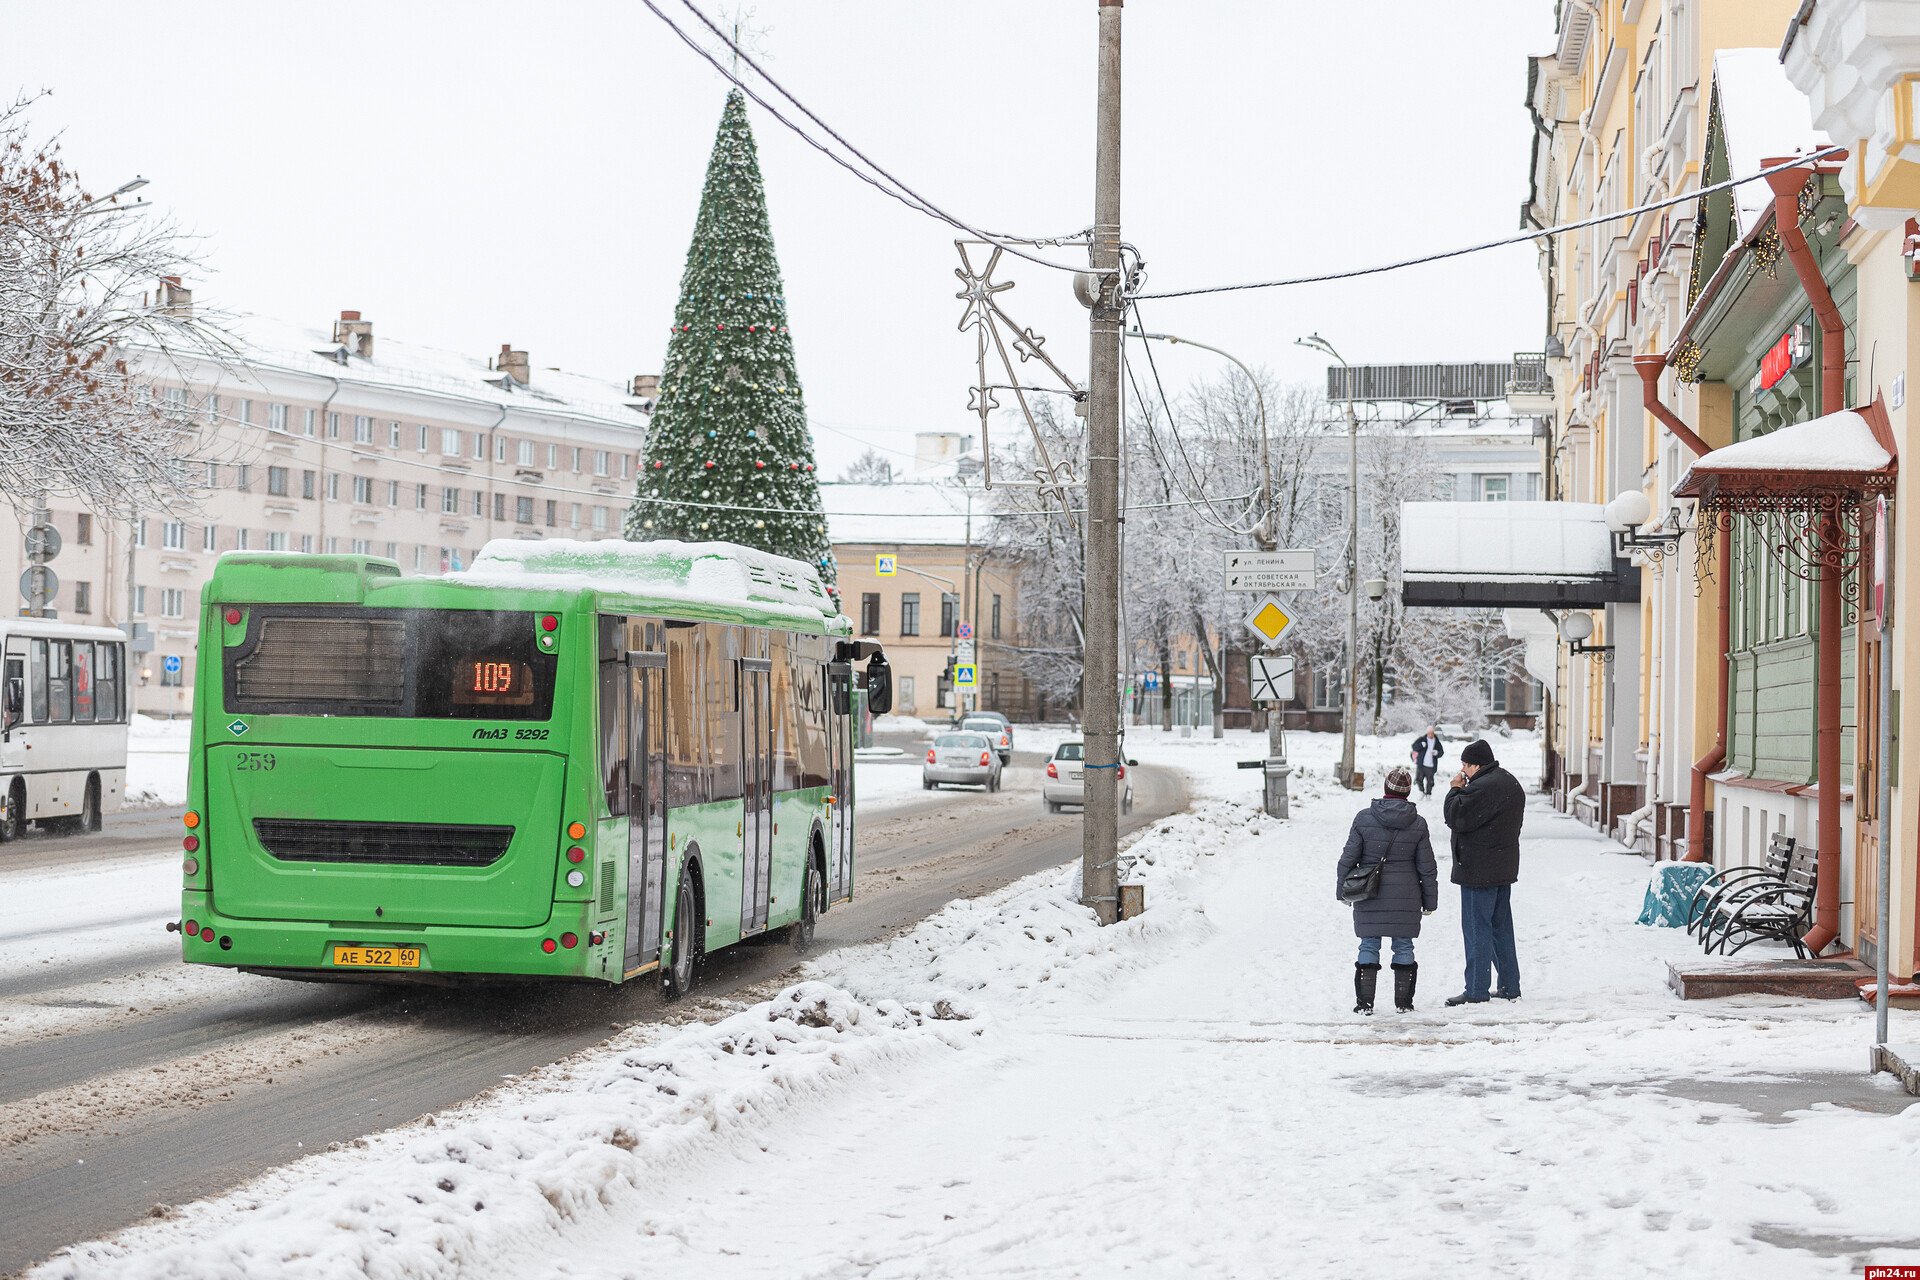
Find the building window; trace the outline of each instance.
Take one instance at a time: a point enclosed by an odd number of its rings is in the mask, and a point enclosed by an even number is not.
[[[450,515],[458,515],[459,509],[460,491],[454,487],[448,487],[443,490],[442,503],[442,513]]]
[[[550,443],[547,447],[547,469],[552,470],[558,469],[559,457],[559,445]]]
[[[184,591],[176,588],[167,588],[162,590],[161,615],[166,618],[180,618],[184,616]]]
[[[486,497],[484,492],[477,490],[473,493],[472,515],[478,518],[484,518],[486,511],[485,501]]]
[[[608,528],[608,510],[603,506],[596,506],[592,509],[591,526],[594,532],[606,532]]]
[[[507,438],[496,433],[494,438],[496,463],[506,463],[508,450],[508,442]]]
[[[398,480],[390,480],[388,486],[388,505],[396,509],[400,504],[400,493],[401,485]]]
[[[251,412],[251,399],[239,399],[237,403],[237,419],[240,423],[250,425],[252,421]]]
[[[412,567],[413,571],[417,573],[423,571],[424,558],[424,547],[416,544],[413,551],[413,562]]]
[[[533,441],[523,439],[518,442],[517,447],[518,464],[527,467],[535,466],[535,446]]]
[[[266,550],[270,552],[287,552],[289,536],[285,531],[269,531],[266,535]]]
[[[390,447],[397,450],[402,447],[402,426],[398,421],[390,422]]]
[[[440,452],[446,456],[459,456],[461,451],[461,434],[457,429],[449,428],[443,428],[441,434],[441,443]]]
[[[284,497],[289,495],[289,468],[274,466],[268,466],[268,495]]]
[[[604,450],[596,450],[594,454],[594,475],[601,477],[610,476],[609,465],[609,452]]]
[[[314,546],[314,539],[312,534],[302,534],[300,538],[300,550],[302,554],[312,554]]]
[[[88,614],[92,613],[91,600],[91,584],[86,581],[75,581],[74,586],[74,612],[78,614]]]
[[[371,545],[369,541],[364,539],[352,539],[351,544],[351,554],[358,555],[368,555],[371,551]]]
[[[371,505],[373,501],[373,482],[371,476],[353,476],[353,500],[356,504]]]
[[[235,547],[239,550],[245,550],[249,549],[250,541],[250,534],[247,529],[242,528],[236,531],[235,540]]]
[[[570,528],[577,530],[581,527],[582,511],[582,504],[576,502],[570,504]]]
[[[430,430],[425,424],[420,424],[417,428],[417,450],[422,453],[427,452],[429,448]]]
[[[505,503],[506,497],[505,493],[495,492],[493,496],[493,519],[497,521],[504,521],[506,517]]]
[[[1478,500],[1485,502],[1506,502],[1509,498],[1509,489],[1510,477],[1506,475],[1483,475],[1478,477],[1479,483]]]
[[[944,592],[941,595],[941,614],[939,636],[944,637],[952,637],[955,633],[959,600],[956,594]]]
[[[338,553],[339,549],[339,538],[330,536],[325,540],[326,554],[332,555]]]
[[[1508,709],[1508,679],[1504,673],[1485,676],[1483,691],[1489,711],[1495,714],[1505,714]]]
[[[473,456],[475,460],[484,461],[486,456],[485,451],[485,433],[475,432],[473,436]]]
[[[180,550],[185,548],[185,526],[183,522],[173,521],[163,522],[162,529],[162,548],[169,550]]]
[[[991,638],[1000,639],[1002,632],[1002,597],[998,594],[993,594],[991,600],[991,611],[990,630]]]
[[[329,473],[326,477],[325,491],[327,500],[331,502],[338,502],[340,498],[340,487],[339,483],[340,477],[338,473]]]
[[[582,449],[579,447],[573,447],[571,451],[571,470],[576,473],[582,472]]]
[[[87,513],[79,513],[76,518],[75,544],[83,546],[92,544],[93,524],[93,517]]]
[[[516,523],[523,525],[531,525],[534,521],[534,498],[522,496],[515,499],[515,515]]]
[[[236,475],[235,488],[241,492],[249,492],[251,481],[251,465],[242,463],[235,466]]]
[[[918,592],[902,593],[901,600],[899,634],[904,637],[918,636],[920,632],[920,598]]]
[[[133,590],[133,612],[144,617],[147,613],[146,596],[146,590],[144,586],[136,585]]]
[[[134,540],[136,548],[145,549],[148,545],[148,522],[145,518],[134,521]]]
[[[545,501],[545,525],[549,528],[557,527],[558,502],[550,499]]]
[[[1342,706],[1341,682],[1337,671],[1315,671],[1312,678],[1312,710],[1340,710]]]
[[[310,407],[303,410],[303,428],[305,436],[311,438],[315,437],[317,430],[318,410]]]
[[[634,459],[631,455],[621,455],[621,478],[626,479],[631,478]]]
[[[316,471],[310,470],[303,470],[302,481],[302,497],[306,500],[313,500],[316,495]]]
[[[338,439],[340,435],[340,417],[338,413],[328,412],[326,419],[326,439]]]
[[[218,551],[218,526],[214,524],[208,524],[203,529],[203,551],[211,553]]]
[[[354,419],[354,430],[353,439],[356,444],[373,444],[373,429],[371,416],[356,415]]]
[[[206,485],[210,488],[216,488],[219,484],[219,464],[209,461],[206,465]]]
[[[288,405],[275,403],[269,405],[269,429],[279,433],[286,433],[288,429]]]
[[[881,597],[876,593],[863,593],[861,597],[860,616],[860,630],[862,635],[879,635],[880,629]]]

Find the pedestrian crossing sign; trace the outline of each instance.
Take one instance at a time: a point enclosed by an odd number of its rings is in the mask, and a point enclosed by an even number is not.
[[[1293,624],[1294,620],[1274,596],[1268,595],[1262,599],[1244,619],[1245,625],[1269,645],[1277,644],[1281,638]]]
[[[970,688],[977,685],[977,668],[975,664],[965,663],[956,663],[953,669],[954,676],[953,682],[956,687]]]
[[[897,555],[891,554],[877,554],[875,558],[875,572],[877,577],[884,577],[897,576]]]

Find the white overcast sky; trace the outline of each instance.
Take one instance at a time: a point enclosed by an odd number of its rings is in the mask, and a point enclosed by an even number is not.
[[[484,355],[511,341],[534,361],[618,378],[659,369],[725,83],[637,0],[329,4],[17,2],[4,7],[0,87],[50,91],[32,113],[96,191],[145,174],[147,196],[204,237],[212,269],[198,293],[227,308],[320,324],[345,307],[362,310],[382,333]],[[1148,290],[1302,274],[1417,254],[1516,231],[1527,166],[1524,58],[1552,41],[1550,0],[1341,0],[1133,0],[1126,6],[1124,234],[1148,259]],[[758,0],[768,70],[864,151],[974,225],[1041,235],[1091,222],[1095,0]],[[971,336],[959,333],[952,231],[858,184],[756,108],[754,118],[801,371],[824,473],[833,474],[860,448],[845,433],[905,451],[915,430],[970,430]],[[1321,379],[1325,361],[1292,345],[1317,329],[1355,363],[1503,358],[1541,345],[1544,307],[1532,248],[1521,246],[1366,280],[1142,305],[1149,326],[1203,339],[1289,378]],[[1084,365],[1086,317],[1057,273],[1023,266],[1004,302],[1073,369]],[[1169,390],[1218,370],[1214,356],[1158,349]]]

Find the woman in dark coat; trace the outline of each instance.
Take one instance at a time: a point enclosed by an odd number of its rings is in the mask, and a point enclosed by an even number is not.
[[[1413,941],[1421,932],[1422,917],[1437,909],[1437,869],[1426,823],[1408,797],[1414,783],[1406,767],[1396,767],[1387,772],[1383,797],[1355,816],[1337,869],[1336,890],[1356,867],[1383,862],[1377,895],[1352,905],[1355,933],[1361,940],[1355,969],[1356,1013],[1372,1014],[1382,937],[1391,937],[1397,1011],[1412,1012],[1417,976]]]

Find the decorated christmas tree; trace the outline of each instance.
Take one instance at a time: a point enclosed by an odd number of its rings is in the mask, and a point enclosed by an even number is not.
[[[741,92],[734,90],[726,99],[683,276],[641,476],[626,526],[628,538],[731,541],[815,565],[831,591],[837,577],[818,488],[811,439],[788,326],[784,288],[769,224],[758,159]]]

